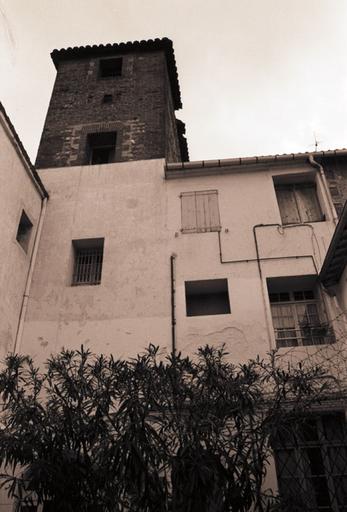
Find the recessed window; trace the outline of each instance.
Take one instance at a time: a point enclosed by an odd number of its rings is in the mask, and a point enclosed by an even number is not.
[[[279,208],[283,225],[287,224],[324,221],[324,216],[321,210],[317,195],[316,187],[315,183],[308,182],[308,183],[275,184],[275,189]]]
[[[101,280],[103,258],[104,238],[99,238],[97,239],[93,239],[73,240],[74,257],[74,267],[73,272],[72,285],[96,285],[100,284]]]
[[[103,97],[103,98],[102,102],[108,104],[113,102],[113,95],[111,94],[105,94]]]
[[[310,415],[296,424],[289,422],[278,430],[272,441],[276,462],[276,470],[281,498],[290,510],[331,511],[346,511],[347,481],[347,429],[344,414],[339,412],[332,414],[326,414],[318,416]]]
[[[116,141],[116,132],[102,132],[98,133],[93,133],[88,135],[87,140],[88,163],[91,165],[104,164],[110,163],[114,161],[115,157]]]
[[[110,58],[106,59],[101,59],[99,62],[99,76],[102,78],[109,78],[119,76],[121,76],[122,72],[122,58]]]
[[[211,315],[226,314],[230,313],[230,306],[227,279],[213,279],[207,280],[189,281],[185,282],[186,310],[187,316],[194,316]]]
[[[17,242],[21,245],[25,252],[27,252],[30,240],[33,225],[30,220],[26,214],[24,210],[22,210],[20,221],[18,226],[16,238]]]
[[[314,277],[304,276],[301,280],[300,277],[288,278],[276,278],[268,279],[269,300],[270,302],[273,325],[275,334],[277,348],[286,347],[329,344],[335,341],[334,333],[328,322],[323,302],[320,296],[318,287],[314,285]]]
[[[203,191],[185,192],[180,194],[181,201],[182,233],[193,233],[219,231],[221,230],[218,202],[218,194],[217,190],[209,190],[207,191]]]

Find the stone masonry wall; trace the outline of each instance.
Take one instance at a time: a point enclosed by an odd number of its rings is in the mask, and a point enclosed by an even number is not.
[[[87,133],[107,131],[117,131],[115,161],[141,160],[167,157],[170,162],[180,160],[180,155],[172,100],[164,52],[153,52],[118,55],[114,56],[123,58],[121,77],[99,78],[99,58],[87,58],[64,61],[60,63],[37,156],[36,164],[38,168],[60,167],[87,164]],[[112,103],[103,103],[103,95],[112,95]]]

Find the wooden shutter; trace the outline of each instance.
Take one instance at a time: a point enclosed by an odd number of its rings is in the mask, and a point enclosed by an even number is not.
[[[304,184],[300,185],[295,185],[295,191],[296,199],[302,222],[308,222],[319,221],[323,219],[323,218],[316,192],[316,188],[314,184]]]
[[[182,232],[188,233],[192,232],[196,232],[197,226],[196,211],[195,196],[195,192],[191,192],[187,193],[181,193],[181,206],[182,228]]]
[[[299,214],[298,209],[295,198],[293,184],[288,186],[280,186],[276,187],[276,194],[280,212],[282,221],[282,224],[300,223],[301,221]]]
[[[216,190],[212,190],[210,191],[202,191],[182,193],[181,198],[182,228],[182,232],[188,233],[191,232],[199,232],[220,231],[220,220],[218,202],[218,194]]]

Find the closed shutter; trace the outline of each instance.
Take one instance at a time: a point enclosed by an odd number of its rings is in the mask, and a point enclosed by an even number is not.
[[[187,233],[191,232],[195,232],[197,228],[196,208],[195,197],[195,191],[190,193],[185,193],[181,194],[181,205],[182,227],[182,231]]]
[[[296,198],[302,222],[308,222],[321,221],[323,218],[316,192],[315,184],[304,184],[302,185],[296,185],[295,190]]]
[[[220,231],[220,220],[218,202],[218,194],[216,190],[211,191],[204,191],[181,193],[181,200],[182,224],[182,232],[188,233],[195,232],[201,232]]]
[[[281,216],[282,224],[300,223],[301,221],[299,214],[298,209],[296,202],[294,193],[294,189],[292,185],[288,186],[281,186],[276,188],[276,194]]]

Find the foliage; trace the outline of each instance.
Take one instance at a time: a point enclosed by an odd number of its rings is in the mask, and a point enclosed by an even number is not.
[[[181,355],[162,358],[156,347],[150,345],[146,352],[129,361],[94,355],[88,350],[64,350],[47,361],[45,371],[41,373],[29,357],[9,355],[0,376],[0,389],[4,409],[0,431],[0,461],[4,470],[2,481],[11,496],[17,497],[17,503],[49,503],[49,510],[69,512],[101,511],[166,512],[237,512],[275,510],[276,498],[263,490],[267,464],[271,453],[271,440],[278,430],[294,418],[300,418],[314,402],[319,401],[326,393],[328,382],[322,369],[301,364],[284,366],[276,353],[272,353],[267,360],[256,359],[237,366],[231,363],[223,348],[202,347],[193,359]]]

